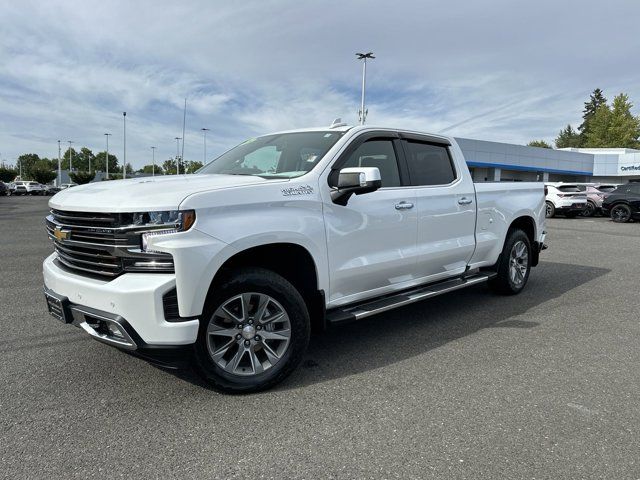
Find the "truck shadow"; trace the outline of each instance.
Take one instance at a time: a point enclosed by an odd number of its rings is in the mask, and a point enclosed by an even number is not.
[[[486,328],[510,328],[531,329],[540,325],[536,322],[517,318],[528,311],[608,273],[609,269],[587,266],[548,262],[543,262],[533,271],[526,289],[520,295],[508,297],[492,294],[485,284],[454,292],[321,333],[312,338],[309,349],[301,366],[278,390],[298,388],[302,386],[348,376],[390,365],[421,354]]]
[[[457,291],[404,307],[356,322],[313,335],[305,359],[291,377],[274,389],[278,391],[292,389],[349,376],[387,366],[419,355],[486,328],[508,328],[529,329],[536,328],[540,323],[517,318],[528,311],[608,273],[609,269],[595,267],[549,262],[543,262],[533,271],[526,289],[522,294],[515,296],[503,296],[492,294],[485,284]],[[188,382],[207,388],[206,384],[192,372],[185,370],[175,370],[170,372]]]

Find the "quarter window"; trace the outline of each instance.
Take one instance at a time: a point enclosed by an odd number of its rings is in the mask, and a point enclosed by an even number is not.
[[[447,185],[454,181],[456,177],[450,156],[447,147],[413,141],[405,141],[406,148],[408,157],[407,160],[411,184],[416,186]]]
[[[393,145],[392,140],[372,140],[364,143],[357,148],[341,168],[354,167],[377,167],[380,171],[382,187],[397,187],[401,185],[398,164]]]

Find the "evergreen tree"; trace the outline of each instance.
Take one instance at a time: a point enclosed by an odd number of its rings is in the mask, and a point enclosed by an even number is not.
[[[528,143],[527,146],[534,147],[544,148],[548,148],[550,149],[553,147],[543,140],[533,140]]]
[[[586,146],[594,148],[640,148],[640,119],[632,115],[630,111],[633,105],[629,100],[628,95],[622,93],[615,97],[611,108],[606,104],[598,108],[595,114],[590,120],[589,129],[586,136]]]
[[[579,148],[583,146],[583,139],[579,133],[573,129],[569,123],[566,128],[561,130],[558,136],[555,141],[556,148]]]
[[[595,114],[599,107],[607,104],[607,100],[600,88],[596,88],[590,96],[589,101],[584,103],[583,117],[583,121],[578,129],[582,137],[584,141],[589,131],[589,123]]]

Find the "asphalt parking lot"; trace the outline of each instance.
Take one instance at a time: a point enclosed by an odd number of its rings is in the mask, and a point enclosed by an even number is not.
[[[225,396],[210,390],[191,374],[170,372],[91,340],[78,329],[60,324],[46,313],[42,292],[41,262],[51,249],[42,224],[47,198],[0,197],[0,332],[0,477],[7,478],[409,478],[640,478],[640,293],[640,223],[615,224],[605,218],[548,220],[548,246],[524,293],[515,297],[498,297],[481,286],[413,305],[316,336],[301,368],[275,390],[248,396]]]

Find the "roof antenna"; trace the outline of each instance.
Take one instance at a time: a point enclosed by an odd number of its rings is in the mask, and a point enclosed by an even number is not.
[[[347,126],[347,123],[341,121],[343,120],[339,117],[339,118],[334,119],[332,123],[329,128],[333,129],[334,128],[342,127],[343,126]]]

